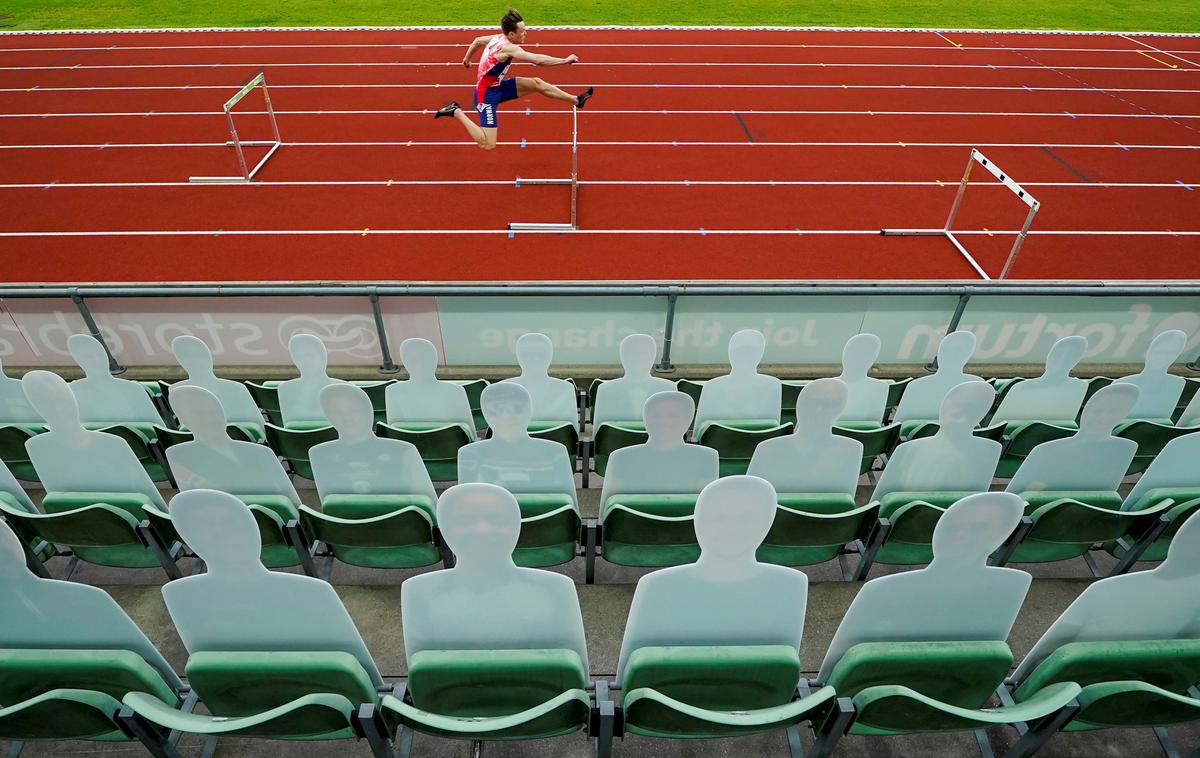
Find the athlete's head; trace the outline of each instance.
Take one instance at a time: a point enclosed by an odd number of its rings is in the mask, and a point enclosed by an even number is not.
[[[501,19],[501,25],[502,31],[508,38],[511,43],[518,44],[524,42],[527,31],[522,15],[515,9],[509,8]]]

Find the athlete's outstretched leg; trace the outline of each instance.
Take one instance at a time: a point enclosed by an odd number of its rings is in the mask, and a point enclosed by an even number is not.
[[[592,93],[591,87],[585,93],[578,96],[570,94],[562,89],[539,78],[517,77],[518,96],[521,96],[535,92],[551,99],[572,103],[578,107],[583,107],[583,103]]]
[[[495,149],[498,129],[489,129],[480,127],[465,114],[457,102],[453,102],[435,112],[434,118],[452,116],[463,125],[470,136],[482,149],[488,150]]]

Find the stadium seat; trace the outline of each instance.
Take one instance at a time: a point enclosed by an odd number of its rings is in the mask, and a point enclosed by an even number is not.
[[[264,440],[263,415],[246,384],[216,377],[213,367],[213,357],[207,345],[200,339],[190,335],[181,335],[172,341],[171,350],[180,366],[187,372],[188,378],[178,383],[174,387],[196,386],[207,390],[217,397],[230,424],[243,429],[250,441],[260,442]],[[278,408],[277,397],[273,397],[264,407]],[[170,398],[168,389],[163,390],[169,405]],[[282,425],[281,419],[272,418],[272,422]],[[160,383],[165,387],[171,386]]]
[[[1011,478],[1032,451],[1039,445],[1048,441],[1066,438],[1075,434],[1078,428],[1074,420],[1068,424],[1037,421],[1003,422],[996,425],[1004,430],[1003,451],[995,476],[999,478]]]
[[[605,477],[610,457],[616,450],[646,442],[649,439],[642,422],[607,423],[593,427],[592,439],[583,443],[588,447],[583,457],[592,461],[590,469]],[[587,487],[589,467],[584,466],[584,487]]]
[[[586,730],[599,739],[598,754],[606,757],[611,746],[611,702],[607,702],[606,718],[593,720],[594,705],[587,683],[588,660],[581,612],[573,583],[567,577],[516,565],[512,559],[521,531],[520,510],[512,495],[494,485],[478,483],[451,486],[438,501],[437,518],[458,561],[455,568],[420,575],[406,580],[401,598],[403,631],[409,678],[393,695],[384,696],[378,715],[367,709],[382,738],[398,727],[399,756],[408,756],[413,732],[471,741],[542,739]],[[478,599],[469,605],[459,601],[463,595]]]
[[[474,427],[477,433],[486,429],[486,422],[483,417],[480,402],[480,398],[482,391],[489,383],[486,379],[477,379],[473,380],[459,380],[455,382],[462,385],[467,395],[474,422]]]
[[[646,441],[642,412],[646,399],[655,393],[675,391],[675,385],[671,381],[651,375],[657,347],[651,335],[635,334],[625,337],[620,344],[619,354],[624,373],[621,377],[606,381],[596,380],[590,386],[593,429],[591,443],[584,452],[584,487],[587,488],[588,474],[592,467],[603,477],[610,456],[615,450]],[[588,465],[589,458],[593,459],[594,465]]]
[[[559,443],[567,450],[571,471],[579,470],[580,444],[578,427],[570,423],[540,423],[533,420],[529,425],[528,429],[530,438],[547,440]],[[586,459],[583,465],[587,465]]]
[[[282,382],[277,386],[280,411],[284,427],[291,430],[306,431],[328,427],[328,422],[320,412],[319,392],[326,386],[345,381],[328,376],[328,353],[323,343],[318,337],[308,334],[294,334],[288,342],[289,353],[299,373],[299,377]]]
[[[1179,403],[1187,383],[1184,377],[1170,374],[1168,369],[1180,357],[1188,341],[1188,335],[1180,330],[1167,330],[1157,335],[1148,348],[1145,356],[1143,369],[1139,373],[1113,380],[1115,382],[1132,384],[1139,389],[1138,400],[1128,414],[1130,419],[1149,419],[1169,423]]]
[[[459,425],[471,441],[475,436],[475,423],[466,392],[462,385],[437,379],[438,352],[435,346],[426,339],[408,338],[400,345],[400,357],[409,375],[407,380],[390,383],[386,389],[386,420],[389,426],[400,429],[425,430],[439,429],[451,425]]]
[[[793,428],[793,424],[774,424],[768,421],[760,422],[753,420],[710,420],[706,424],[698,439],[699,444],[717,450],[720,459],[721,475],[725,476],[745,473],[756,448],[762,442],[790,434]]]
[[[567,424],[579,428],[581,419],[578,389],[573,380],[550,377],[549,372],[553,357],[553,344],[547,335],[537,333],[527,333],[518,338],[515,346],[516,358],[521,370],[518,376],[503,380],[504,383],[514,383],[523,387],[529,395],[532,408],[530,421],[545,428]]]
[[[377,433],[382,438],[404,441],[415,446],[424,462],[430,478],[435,481],[456,481],[458,477],[457,459],[459,450],[473,441],[459,425],[444,425],[422,430],[411,428],[402,429],[381,423],[376,426]]]
[[[901,437],[910,438],[914,428],[925,422],[936,420],[943,401],[951,389],[961,383],[982,380],[977,376],[965,373],[964,368],[974,352],[976,344],[975,334],[968,331],[954,331],[945,335],[939,345],[937,353],[937,369],[934,374],[914,379],[905,388],[897,406],[893,420],[901,423]]]
[[[781,434],[787,431],[781,424],[782,384],[778,378],[757,371],[765,351],[765,338],[761,332],[747,329],[736,332],[730,339],[728,347],[730,373],[710,380],[704,384],[697,406],[693,436],[698,441],[705,440],[709,425],[718,424],[728,429],[718,432],[712,443],[724,445],[723,453],[728,452],[730,474],[748,461],[754,445],[758,440],[757,433],[772,430]],[[737,439],[738,430],[756,433],[745,440]]]
[[[3,425],[0,429],[0,459],[18,479],[34,482],[41,481],[29,457],[25,443],[39,432],[23,426]]]
[[[900,424],[894,422],[881,427],[859,428],[838,425],[833,428],[834,434],[856,440],[863,445],[863,453],[859,470],[860,474],[865,474],[871,470],[876,460],[884,456],[890,457],[900,440]]]
[[[249,381],[244,381],[245,385],[251,394],[257,407],[265,414],[267,421],[279,427],[284,425],[282,413],[279,406],[278,386],[259,384]]]
[[[171,429],[160,426],[155,426],[155,433],[159,448],[165,452],[172,446],[194,440],[194,435],[189,431],[178,429]],[[226,428],[227,435],[234,440],[251,442],[255,441],[245,428],[230,423]]]
[[[1127,475],[1143,472],[1159,454],[1164,447],[1172,440],[1200,430],[1200,423],[1189,426],[1176,426],[1165,420],[1138,419],[1121,422],[1115,430],[1115,436],[1135,441],[1137,445],[1137,451],[1126,472]]]
[[[265,426],[267,443],[273,451],[287,462],[295,475],[311,480],[313,476],[309,458],[309,451],[313,446],[336,438],[336,433],[331,425],[309,430],[299,430],[283,428],[267,422]]]

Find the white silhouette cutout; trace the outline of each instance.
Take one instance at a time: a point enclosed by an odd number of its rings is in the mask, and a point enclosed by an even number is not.
[[[199,338],[189,335],[175,337],[171,344],[171,349],[178,363],[188,373],[188,378],[173,385],[171,391],[188,386],[203,388],[217,397],[229,422],[234,424],[253,427],[261,439],[264,433],[262,414],[246,386],[240,382],[219,378],[215,375],[213,357],[209,347]]]
[[[710,380],[704,384],[698,405],[695,423],[695,436],[698,440],[713,421],[747,422],[752,421],[779,424],[781,415],[782,383],[777,377],[758,373],[758,368],[765,351],[765,338],[760,331],[746,329],[736,332],[730,339],[728,349],[730,373]]]
[[[1002,450],[1000,442],[975,436],[972,432],[990,408],[996,391],[984,381],[969,381],[951,388],[940,406],[938,431],[932,436],[908,441],[898,446],[889,460],[872,495],[872,500],[879,500],[891,492],[935,491],[942,492],[980,492],[988,490]]]
[[[179,490],[212,489],[235,495],[283,495],[297,506],[302,501],[276,455],[270,448],[253,442],[232,440],[227,433],[227,422],[220,402],[214,394],[200,387],[188,386],[171,390],[172,405],[181,422],[194,434],[194,440],[170,446],[166,451],[167,459],[177,481]]]
[[[457,559],[453,568],[423,574],[406,580],[400,602],[406,658],[425,650],[472,650],[569,649],[577,653],[586,672],[588,661],[582,617],[573,581],[568,577],[545,570],[517,567],[512,558],[521,528],[519,507],[511,494],[492,484],[475,483],[455,485],[444,492],[437,506],[437,520],[445,540]]]
[[[503,380],[524,387],[530,396],[532,405],[532,422],[540,424],[557,424],[566,423],[574,425],[578,422],[578,410],[575,386],[569,381],[550,377],[548,373],[553,358],[553,344],[547,335],[537,333],[527,333],[518,338],[516,345],[516,355],[521,371],[519,376]]]
[[[963,497],[940,516],[932,538],[933,559],[927,568],[882,577],[866,582],[848,609],[833,638],[816,680],[825,682],[840,659],[854,645],[869,642],[962,641],[1005,641],[1031,584],[1031,575],[1018,569],[987,566],[988,558],[1008,537],[1022,518],[1024,502],[1013,493],[986,492]]]
[[[602,514],[606,512],[611,497],[621,494],[696,494],[719,477],[719,453],[714,449],[685,443],[684,438],[695,409],[693,398],[681,392],[672,391],[653,394],[645,401],[643,415],[649,442],[619,449],[610,456],[601,494]]]
[[[1114,382],[1132,384],[1139,389],[1138,400],[1129,413],[1129,418],[1140,419],[1171,419],[1186,383],[1186,378],[1168,373],[1170,366],[1179,358],[1187,343],[1187,335],[1181,330],[1167,330],[1156,336],[1147,351],[1142,372],[1118,379]]]
[[[1046,359],[1043,374],[1037,378],[1020,381],[1013,385],[1005,395],[991,420],[991,423],[1021,421],[1042,421],[1074,425],[1088,387],[1087,380],[1071,377],[1070,373],[1082,359],[1088,347],[1087,340],[1080,336],[1068,336],[1057,341],[1051,348]]]
[[[528,431],[532,411],[529,394],[521,384],[507,381],[487,386],[481,394],[481,409],[495,437],[468,444],[459,449],[457,458],[459,483],[482,482],[498,485],[515,494],[538,494],[551,493],[569,495],[578,510],[574,476],[566,447],[558,442],[530,437]]]
[[[943,401],[951,389],[960,384],[973,381],[981,381],[980,377],[963,372],[976,347],[976,336],[970,331],[955,331],[949,333],[942,339],[937,352],[937,371],[932,375],[918,378],[909,383],[901,397],[895,416],[896,421],[926,420],[936,418]]]
[[[1193,488],[1200,489],[1200,469],[1197,465],[1200,460],[1200,431],[1170,440],[1157,455],[1126,497],[1122,505],[1122,510],[1129,511],[1141,500],[1145,493],[1157,488]]]
[[[0,603],[6,610],[0,629],[0,648],[27,649],[125,650],[137,654],[153,667],[173,689],[180,690],[183,684],[164,658],[115,600],[100,588],[66,581],[38,578],[27,569],[25,556],[19,540],[11,530],[0,527]]]
[[[319,393],[327,385],[345,382],[327,375],[328,353],[322,341],[316,336],[309,334],[294,334],[288,344],[289,353],[300,374],[299,377],[282,382],[278,387],[280,409],[285,426],[303,425],[307,426],[327,424],[320,407]]]
[[[1198,391],[1189,402],[1179,419],[1177,425],[1185,427],[1196,426],[1200,425],[1200,391]]]
[[[26,449],[44,487],[47,492],[113,492],[142,494],[161,509],[166,507],[160,493],[125,440],[115,435],[85,429],[80,422],[80,412],[70,386],[58,375],[45,371],[32,371],[22,378],[23,388],[30,403],[46,422],[48,431],[31,438],[26,442]]]
[[[468,398],[462,385],[453,382],[438,380],[436,376],[438,357],[436,346],[428,340],[420,338],[410,338],[403,341],[400,347],[400,358],[409,375],[409,380],[393,382],[385,389],[385,395],[388,423],[402,427],[406,424],[429,426],[457,425],[463,428],[469,439],[475,439],[475,425]]]
[[[619,354],[624,373],[622,377],[604,382],[597,388],[596,401],[593,417],[593,425],[610,424],[638,427],[643,423],[642,412],[647,399],[655,393],[675,391],[675,385],[667,379],[652,376],[651,372],[657,349],[653,336],[642,334],[634,334],[625,337],[620,343]]]
[[[145,388],[137,382],[114,377],[109,372],[109,359],[102,344],[90,335],[77,334],[67,338],[68,351],[85,374],[83,378],[70,382],[70,387],[78,404],[80,419],[87,424],[119,424],[124,423],[161,424],[163,420]]]
[[[763,441],[755,448],[747,473],[768,480],[779,493],[842,493],[853,495],[857,485],[864,447],[860,441],[835,435],[832,430],[834,420],[840,417],[847,400],[848,386],[837,378],[822,378],[807,384],[798,396],[796,407],[796,424],[793,434]]]
[[[1193,516],[1180,527],[1172,540],[1165,560],[1154,569],[1102,579],[1088,586],[1049,628],[1017,668],[1015,676],[1018,682],[1029,675],[1039,663],[1060,647],[1069,643],[1084,642],[1196,639],[1200,634],[1200,519]]]
[[[616,681],[620,681],[630,655],[642,647],[692,645],[785,645],[799,649],[806,608],[808,579],[801,571],[757,561],[755,554],[771,527],[778,502],[775,490],[766,480],[750,476],[731,476],[712,482],[700,494],[695,511],[695,530],[701,553],[696,563],[662,569],[643,576],[637,584],[622,643]]]
[[[351,384],[334,384],[322,389],[320,399],[323,413],[337,431],[339,438],[312,446],[309,455],[319,496],[322,500],[330,495],[423,495],[429,498],[432,506],[437,500],[436,492],[418,451],[413,444],[401,440],[378,438],[374,431],[374,412],[370,399],[362,389]]]
[[[1112,436],[1112,429],[1127,416],[1137,399],[1138,391],[1135,385],[1113,383],[1099,390],[1089,399],[1082,413],[1078,430],[1072,437],[1044,442],[1035,447],[1024,460],[1006,488],[1010,492],[1085,490],[1089,491],[1116,490],[1137,450],[1137,441]]]
[[[260,562],[260,533],[251,511],[233,495],[202,489],[180,493],[170,500],[171,520],[183,539],[204,561],[208,573],[190,576],[166,584],[161,590],[169,612],[189,654],[204,651],[340,651],[354,656],[378,687],[383,681],[359,633],[332,586],[316,578],[270,571]]]
[[[0,364],[0,425],[42,426],[43,421],[25,397],[20,380],[9,377],[4,373],[2,361]]]
[[[886,408],[890,382],[869,376],[869,371],[877,359],[881,348],[881,342],[878,336],[867,332],[851,337],[845,344],[842,355],[842,371],[838,378],[846,385],[848,392],[847,403],[835,422],[866,422],[881,425]]]
[[[37,511],[28,495],[21,486],[3,461],[0,459],[0,493],[6,493],[16,500],[18,504],[26,510],[32,513],[36,513]]]

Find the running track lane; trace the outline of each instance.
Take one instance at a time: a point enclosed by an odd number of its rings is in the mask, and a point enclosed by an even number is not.
[[[1199,89],[1197,67],[1160,65],[1120,37],[1086,38],[1096,50],[1008,50],[1005,46],[1077,48],[1081,39],[1059,35],[955,35],[962,49],[926,33],[738,32],[588,32],[587,41],[604,45],[608,34],[627,45],[696,43],[698,47],[588,48],[589,65],[553,70],[555,82],[645,84],[613,92],[610,110],[648,110],[657,84],[692,84],[687,90],[669,90],[669,107],[699,110],[859,110],[880,92],[878,110],[1037,112],[1051,101],[1034,90],[914,90],[842,90],[839,86],[1067,88],[1060,109],[1090,106],[1095,113],[1155,114],[1156,118],[1077,118],[1058,116],[797,115],[745,113],[740,124],[728,114],[589,113],[596,142],[665,141],[672,137],[729,145],[584,145],[585,178],[682,180],[690,177],[835,180],[840,174],[952,183],[942,187],[709,187],[583,186],[580,216],[586,228],[687,230],[671,234],[487,235],[405,235],[380,233],[385,229],[493,229],[510,220],[565,220],[565,190],[524,187],[482,211],[453,213],[477,187],[235,187],[2,189],[16,231],[124,230],[205,231],[202,235],[0,237],[10,280],[358,279],[973,278],[973,273],[945,241],[856,235],[788,234],[787,228],[868,230],[884,225],[939,225],[967,148],[905,147],[907,141],[1099,144],[1099,148],[996,147],[1021,181],[1079,181],[1080,187],[1044,187],[1034,193],[1047,205],[1035,230],[1194,231],[1197,125],[1164,114],[1195,115],[1188,93],[1156,91]],[[126,90],[87,90],[76,105],[37,107],[45,87],[231,86],[268,61],[268,81],[283,85],[294,110],[334,109],[318,93],[342,95],[339,85],[417,83],[423,96],[466,92],[462,69],[442,64],[450,48],[388,48],[0,50],[0,88],[38,88],[0,109],[8,113],[134,111]],[[429,179],[451,176],[513,178],[512,146],[482,158],[470,146],[286,147],[262,174],[268,180],[384,179],[380,172]],[[1015,274],[1025,277],[1122,278],[1199,276],[1196,236],[1041,235],[1030,239]],[[192,170],[220,148],[6,149],[3,173],[18,182],[179,180],[190,173],[226,173],[224,166]],[[0,143],[34,145],[74,139],[101,146],[121,134],[161,143],[225,133],[199,116],[136,115],[2,119]],[[274,33],[39,35],[3,38],[3,47],[125,46],[279,43],[305,45],[335,39],[353,44],[460,44],[463,32]],[[353,140],[355,132],[386,141],[430,141],[441,136],[416,114],[290,114],[280,119],[286,139]],[[963,226],[998,230],[1019,224],[1023,206],[1000,190],[981,186],[963,209]],[[505,137],[531,142],[558,139],[557,114],[524,116],[507,111]],[[995,274],[1011,237],[1001,234],[967,243]],[[741,143],[745,141],[876,141],[897,147],[808,147]],[[1173,188],[1086,187],[1089,182],[1171,181],[1172,168],[1186,177]],[[528,166],[553,170],[555,146],[530,145]],[[238,235],[233,229],[324,230],[338,234]],[[835,89],[738,89],[738,85],[798,82]],[[565,46],[579,39],[580,32],[546,31],[538,39]],[[185,271],[162,270],[161,261],[195,257]],[[720,44],[792,45],[786,48],[719,48],[704,45],[714,39]],[[723,89],[701,89],[709,81],[730,85],[738,98],[727,105]],[[720,235],[720,228],[774,230],[771,234]],[[158,109],[185,92],[191,103],[197,91],[171,89]],[[288,152],[321,155],[317,160],[284,162]],[[1154,89],[1118,95],[1088,88]],[[1175,148],[1125,150],[1128,143]],[[854,159],[872,150],[876,166]],[[216,102],[228,92],[200,90]],[[620,65],[655,60],[673,65]]]

